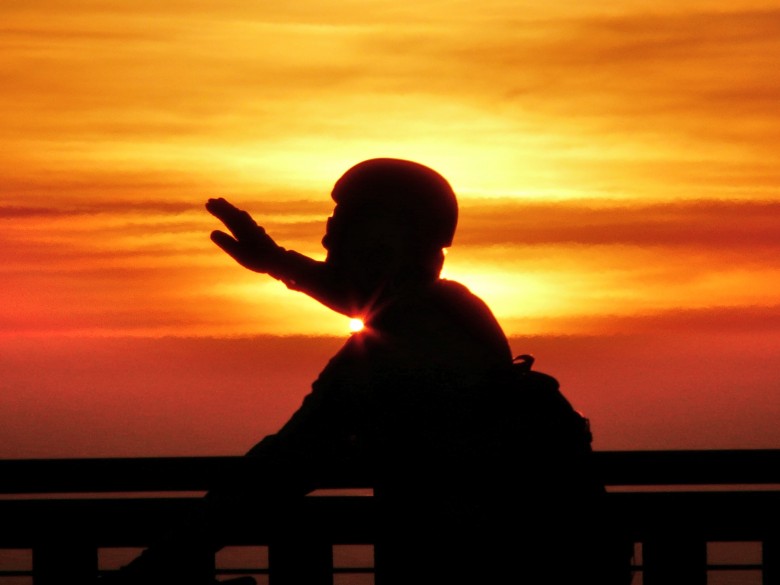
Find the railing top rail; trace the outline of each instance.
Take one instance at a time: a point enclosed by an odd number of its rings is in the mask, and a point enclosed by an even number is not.
[[[597,461],[602,476],[607,486],[624,485],[713,485],[736,484],[780,484],[780,449],[762,449],[760,450],[687,450],[665,451],[613,451],[596,453]]]
[[[156,457],[89,459],[22,459],[0,460],[0,494],[80,493],[194,491],[208,490],[218,478],[232,475],[251,463],[246,457],[224,456],[220,457]],[[735,484],[780,484],[780,449],[772,450],[632,451],[601,451],[594,454],[597,465],[607,485],[712,485]],[[329,481],[325,481],[322,487],[356,488],[371,486],[370,478],[357,474],[350,476],[340,472]]]
[[[215,485],[221,478],[235,476],[253,463],[247,458],[238,456],[195,456],[191,457],[163,457],[0,460],[0,494],[100,493],[121,492],[175,492],[206,491]],[[356,488],[369,486],[371,482],[365,477],[339,472],[331,482],[325,482],[324,487]]]

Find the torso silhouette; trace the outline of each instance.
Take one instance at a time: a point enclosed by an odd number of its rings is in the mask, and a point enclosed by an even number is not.
[[[287,496],[306,492],[335,469],[366,468],[376,481],[375,492],[383,513],[377,555],[388,583],[430,582],[430,566],[440,575],[442,565],[461,566],[463,558],[453,558],[452,541],[446,548],[436,545],[457,536],[459,542],[469,539],[483,512],[481,497],[474,493],[473,461],[477,460],[479,445],[473,441],[475,408],[487,380],[512,362],[506,338],[486,305],[459,283],[443,280],[413,288],[377,312],[361,333],[354,334],[321,373],[299,410],[276,434],[267,437],[247,454],[257,459],[259,490]]]

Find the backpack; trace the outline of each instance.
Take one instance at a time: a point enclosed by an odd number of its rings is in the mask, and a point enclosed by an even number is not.
[[[513,361],[508,390],[514,428],[509,443],[519,461],[520,470],[526,478],[525,484],[518,489],[528,501],[527,525],[537,534],[542,534],[546,544],[535,553],[548,564],[555,566],[559,574],[548,582],[594,583],[600,585],[627,585],[632,579],[633,542],[616,514],[612,512],[605,485],[600,476],[593,457],[591,427],[588,419],[574,408],[560,390],[559,382],[552,376],[532,369],[534,358],[530,355],[519,355]]]
[[[535,449],[537,454],[553,455],[565,457],[578,465],[593,466],[589,456],[592,452],[592,434],[589,420],[579,411],[575,410],[560,390],[559,382],[553,376],[532,370],[535,358],[527,353],[513,358],[510,391],[514,394],[515,411],[529,445]]]

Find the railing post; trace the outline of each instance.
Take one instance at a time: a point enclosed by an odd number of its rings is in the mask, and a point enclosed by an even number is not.
[[[762,542],[763,585],[780,585],[780,540],[775,539],[771,540],[766,540]]]
[[[643,585],[707,585],[707,551],[706,542],[702,540],[676,538],[672,535],[664,535],[642,543]]]
[[[61,585],[67,583],[82,583],[87,584],[95,582],[97,575],[98,562],[97,549],[94,545],[76,542],[69,542],[65,538],[41,543],[33,548],[33,585]]]
[[[307,539],[286,539],[282,541],[275,541],[269,544],[268,552],[269,556],[269,585],[333,585],[333,552],[332,545],[326,541]]]

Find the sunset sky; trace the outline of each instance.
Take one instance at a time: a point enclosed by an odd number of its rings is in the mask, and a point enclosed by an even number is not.
[[[462,217],[444,276],[463,282],[489,303],[510,337],[515,353],[535,353],[540,368],[559,377],[572,401],[593,419],[597,448],[780,447],[780,10],[776,2],[660,0],[521,2],[303,0],[295,3],[204,0],[4,0],[0,10],[0,457],[240,453],[290,415],[325,362],[348,334],[348,321],[274,281],[240,269],[207,239],[217,223],[202,207],[208,197],[221,196],[250,211],[280,244],[319,258],[332,183],[352,164],[378,155],[412,159],[433,167],[449,179],[459,196]]]

